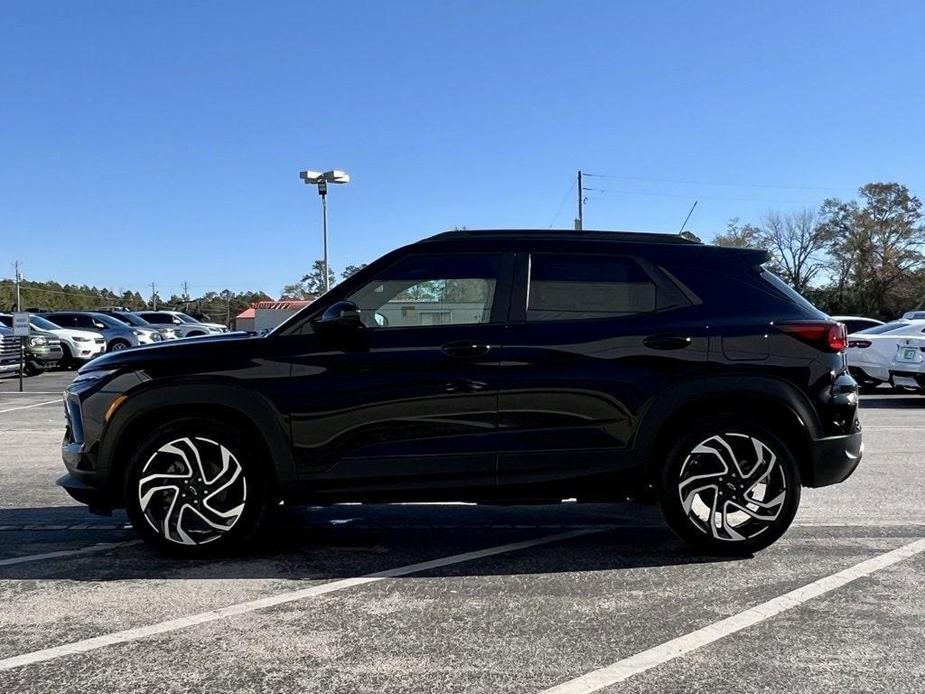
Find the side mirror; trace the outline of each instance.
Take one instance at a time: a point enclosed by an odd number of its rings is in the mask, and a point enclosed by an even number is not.
[[[313,322],[316,327],[324,329],[336,327],[340,329],[355,330],[364,326],[360,318],[360,310],[355,303],[348,301],[338,301],[327,308],[320,317]]]

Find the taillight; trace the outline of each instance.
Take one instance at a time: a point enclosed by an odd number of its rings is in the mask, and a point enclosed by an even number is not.
[[[872,344],[871,340],[856,339],[854,340],[848,340],[848,348],[861,348],[861,349],[870,347]]]
[[[842,323],[826,321],[807,321],[803,322],[790,322],[776,323],[776,327],[798,339],[825,351],[836,352],[842,351],[848,344],[846,328]]]

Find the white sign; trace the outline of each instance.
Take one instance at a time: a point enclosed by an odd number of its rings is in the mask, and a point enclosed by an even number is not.
[[[29,336],[30,332],[30,328],[29,313],[23,312],[13,313],[13,335],[22,337],[25,336]]]

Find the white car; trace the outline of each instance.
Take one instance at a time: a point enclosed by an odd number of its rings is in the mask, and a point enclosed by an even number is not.
[[[845,352],[849,370],[862,387],[871,387],[891,381],[890,370],[899,345],[904,339],[914,337],[925,338],[925,320],[909,320],[901,319],[848,335],[848,346]]]
[[[890,367],[890,375],[892,383],[897,387],[912,388],[919,390],[925,388],[925,336],[921,337],[909,337],[900,341]]]
[[[60,341],[64,355],[62,361],[62,365],[71,365],[84,363],[106,352],[106,342],[103,336],[94,332],[68,328],[63,328],[40,316],[30,315],[30,325],[37,330],[53,333]]]

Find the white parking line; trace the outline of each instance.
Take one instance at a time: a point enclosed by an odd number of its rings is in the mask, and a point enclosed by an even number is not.
[[[52,404],[62,403],[61,397],[57,399],[50,401],[23,406],[21,406],[0,410],[0,414],[21,410],[29,409]]]
[[[125,542],[100,544],[75,550],[65,550],[17,557],[0,560],[0,567],[15,565],[48,559],[73,556],[87,554],[133,545],[139,544],[142,540],[134,540]]]
[[[450,565],[587,535],[600,531],[593,529],[582,529],[445,557],[351,578],[343,579],[277,595],[231,605],[218,609],[87,639],[7,658],[0,660],[0,672],[11,669],[140,639],[267,608],[334,592],[361,585]]]
[[[24,392],[16,391],[8,391],[0,390],[0,396],[11,395],[15,396],[44,395],[55,395],[60,394],[61,391],[22,391]]]
[[[858,579],[890,566],[925,551],[925,539],[920,539],[901,547],[864,561],[854,566],[825,577],[737,614],[618,661],[610,665],[548,689],[539,694],[588,694],[620,682],[747,628],[753,626]]]

